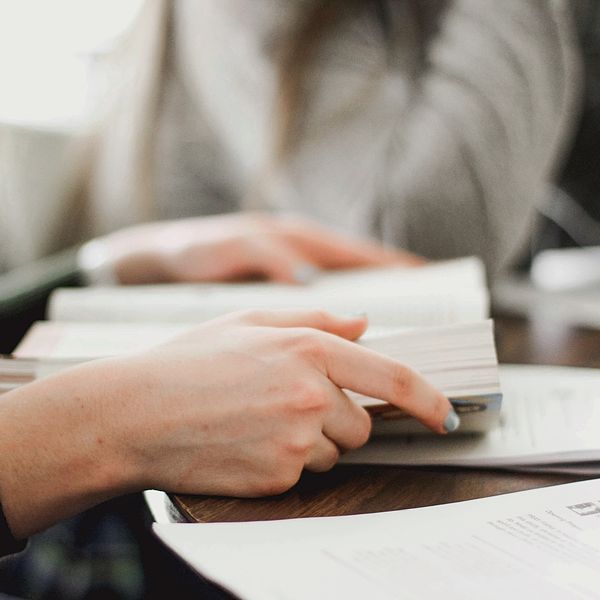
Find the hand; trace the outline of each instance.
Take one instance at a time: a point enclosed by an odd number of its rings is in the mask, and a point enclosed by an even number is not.
[[[105,238],[109,261],[113,264],[118,280],[125,284],[168,282],[222,281],[261,277],[280,282],[305,283],[319,269],[336,269],[393,265],[416,266],[425,263],[424,259],[409,253],[387,249],[375,242],[348,238],[307,220],[275,217],[250,213],[225,215],[147,224],[123,230]]]
[[[144,435],[136,439],[135,432],[129,429],[127,437],[132,443],[132,454],[139,454],[143,487],[151,486],[180,492],[245,496],[255,496],[282,492],[295,483],[304,467],[314,471],[328,470],[338,461],[340,451],[359,447],[367,441],[370,430],[370,419],[364,410],[349,400],[340,388],[346,388],[388,400],[405,409],[438,433],[444,433],[443,423],[450,409],[450,403],[419,376],[402,365],[350,342],[364,332],[366,321],[362,318],[340,319],[315,311],[283,311],[270,313],[250,312],[218,319],[202,326],[196,331],[129,362],[126,368],[143,375],[147,387],[142,406],[131,405],[133,411],[123,422],[137,421],[136,428]]]
[[[324,472],[335,464],[341,452],[364,445],[370,434],[370,420],[366,412],[344,395],[343,388],[386,400],[404,410],[438,433],[444,433],[444,421],[452,409],[448,400],[411,369],[351,342],[367,328],[365,318],[340,319],[318,311],[245,312],[207,322],[194,331],[150,352],[124,358],[94,361],[6,394],[0,403],[0,497],[14,533],[22,537],[111,496],[151,487],[185,493],[251,496],[278,494],[295,484],[304,468]]]

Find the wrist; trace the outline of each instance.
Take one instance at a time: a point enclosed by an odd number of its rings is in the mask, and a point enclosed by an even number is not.
[[[33,383],[2,396],[0,403],[0,497],[8,525],[17,539],[21,539],[107,499],[132,490],[134,478],[121,455],[118,442],[113,440],[106,408],[102,398],[104,388],[98,385],[98,374],[90,372],[91,363]]]

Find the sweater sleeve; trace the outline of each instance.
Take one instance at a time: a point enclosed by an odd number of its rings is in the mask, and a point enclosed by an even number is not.
[[[579,59],[569,2],[558,0],[454,0],[444,14],[438,32],[429,47],[425,66],[417,80],[409,110],[396,125],[389,148],[385,196],[380,215],[383,239],[432,258],[476,254],[484,259],[492,273],[506,265],[522,245],[530,228],[535,204],[545,195],[562,148],[569,135],[579,96]]]

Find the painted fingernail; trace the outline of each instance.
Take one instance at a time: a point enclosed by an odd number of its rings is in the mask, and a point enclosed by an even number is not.
[[[449,433],[455,431],[460,425],[460,419],[456,412],[452,408],[446,418],[444,422],[444,427],[445,431]]]
[[[367,318],[367,312],[365,311],[359,311],[357,312],[353,312],[348,315],[351,318],[363,318],[361,319]]]
[[[301,284],[306,284],[311,282],[316,276],[320,272],[317,268],[309,264],[303,263],[298,265],[294,268],[293,275],[294,281]]]

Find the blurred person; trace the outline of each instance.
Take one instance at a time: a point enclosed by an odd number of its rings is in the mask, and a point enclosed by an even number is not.
[[[218,223],[220,242],[234,251],[222,266],[204,240],[208,230],[201,219],[127,230],[94,248],[94,259],[114,279],[132,283],[151,280],[222,279],[253,273],[290,281],[296,269],[382,264],[359,243],[353,258],[336,261],[336,247],[321,251],[328,237],[366,238],[431,259],[473,254],[482,256],[492,274],[509,264],[529,234],[535,204],[545,196],[571,129],[579,92],[579,51],[574,33],[574,4],[563,0],[440,0],[436,2],[388,0],[223,0],[149,0],[123,51],[115,96],[98,135],[92,139],[82,190],[90,234],[103,234],[143,222],[234,212]],[[290,214],[304,217],[293,225],[308,239],[289,241]],[[192,258],[196,268],[182,270],[172,258]],[[418,264],[411,253],[394,259]],[[258,211],[258,218],[250,218],[239,211]],[[278,243],[255,243],[262,237]]]

